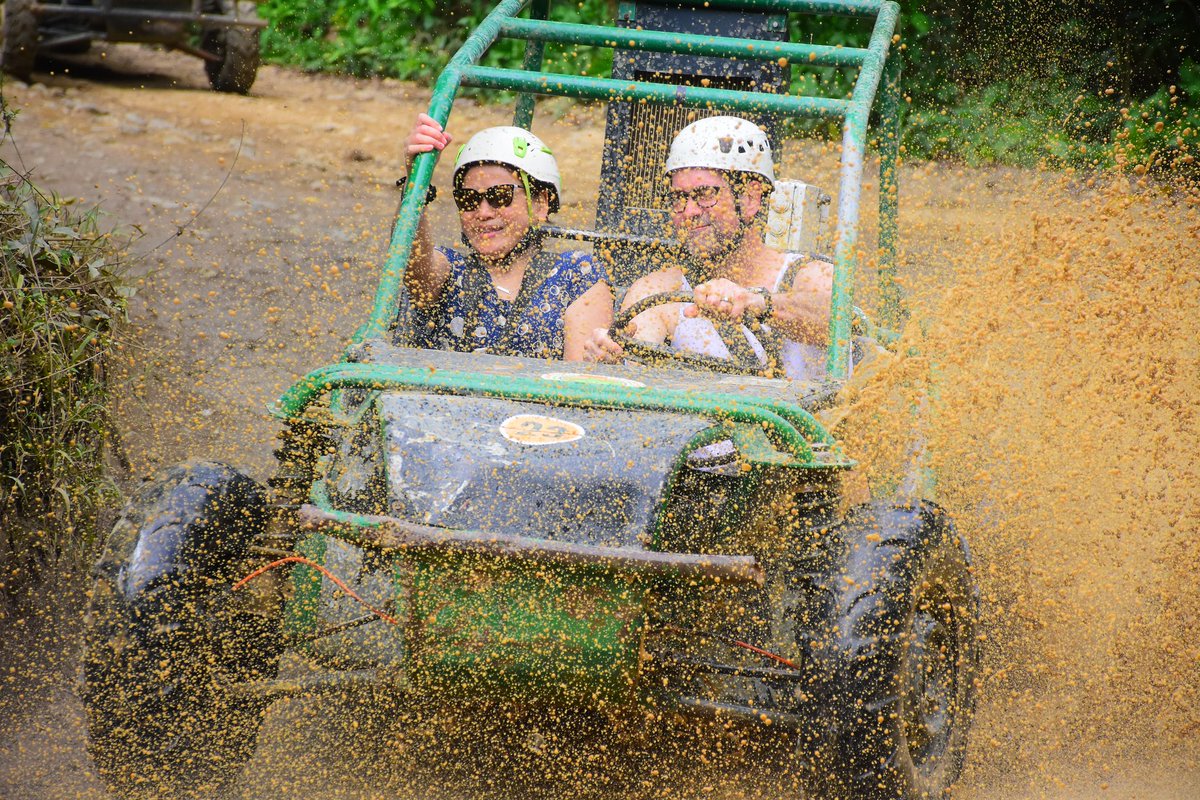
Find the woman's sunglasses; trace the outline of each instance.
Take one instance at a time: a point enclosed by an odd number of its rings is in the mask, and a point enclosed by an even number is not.
[[[500,209],[509,206],[514,199],[515,189],[522,188],[512,184],[499,184],[489,187],[482,192],[468,188],[455,188],[452,193],[456,205],[460,211],[467,212],[476,210],[485,199],[493,209]]]

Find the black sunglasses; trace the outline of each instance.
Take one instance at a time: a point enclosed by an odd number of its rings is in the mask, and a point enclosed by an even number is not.
[[[682,213],[686,208],[689,200],[694,200],[699,208],[706,209],[714,207],[718,201],[722,186],[701,186],[690,190],[669,190],[666,194],[669,207],[676,213]]]
[[[481,192],[470,188],[455,188],[452,193],[456,205],[460,211],[467,212],[477,210],[485,199],[493,209],[500,209],[509,206],[514,199],[515,189],[522,188],[512,184],[499,184],[492,186]]]

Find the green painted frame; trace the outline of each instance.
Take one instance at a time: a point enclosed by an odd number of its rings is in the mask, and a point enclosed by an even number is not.
[[[899,323],[902,312],[895,277],[898,194],[897,173],[901,115],[900,64],[887,56],[899,21],[899,5],[891,0],[707,0],[706,5],[771,11],[860,16],[875,19],[867,48],[844,48],[548,22],[548,0],[502,0],[451,59],[435,84],[428,114],[445,125],[454,100],[463,86],[520,92],[514,123],[527,126],[532,118],[534,94],[605,100],[630,100],[740,111],[768,110],[788,115],[842,120],[842,138],[833,291],[826,373],[831,380],[845,379],[850,371],[853,283],[857,262],[861,188],[871,110],[882,87],[878,148],[881,160],[879,195],[880,230],[879,247],[880,319],[886,327]],[[764,60],[781,58],[821,65],[861,67],[849,99],[780,95],[545,73],[540,71],[545,42],[576,44]],[[384,336],[394,319],[402,284],[435,161],[432,153],[418,156],[397,214],[372,313],[353,338],[355,342]],[[501,37],[525,39],[527,45],[522,69],[503,69],[477,66],[482,55]],[[530,18],[518,17],[530,5]]]
[[[560,406],[584,406],[672,411],[699,414],[716,420],[759,426],[787,458],[771,460],[775,465],[806,469],[847,469],[855,463],[842,455],[835,440],[811,414],[799,405],[739,395],[591,384],[571,384],[520,377],[366,364],[340,363],[315,370],[294,384],[270,411],[280,419],[296,419],[319,395],[349,387],[361,387],[373,390],[416,390],[538,401]],[[814,443],[824,451],[825,458],[814,453]]]

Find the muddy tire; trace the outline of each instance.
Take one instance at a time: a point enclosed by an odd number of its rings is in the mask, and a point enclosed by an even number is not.
[[[3,41],[0,47],[0,66],[6,72],[24,81],[28,82],[32,74],[37,52],[38,38],[38,21],[32,10],[33,0],[6,0],[4,3],[2,33]]]
[[[260,38],[258,29],[245,27],[211,29],[203,33],[203,49],[218,56],[218,61],[205,61],[205,68],[211,87],[217,91],[242,94],[248,93],[255,80],[260,61]],[[235,4],[241,17],[248,19],[257,19],[254,2],[230,0],[214,0],[208,9],[212,13],[232,14]]]
[[[82,692],[87,714],[89,749],[102,777],[117,798],[212,796],[232,781],[253,752],[265,709],[264,703],[232,698],[229,688],[238,682],[275,677],[282,649],[278,621],[238,610],[232,602],[231,585],[244,569],[250,541],[264,526],[267,510],[263,489],[250,478],[226,465],[194,462],[171,469],[165,476],[143,487],[118,520],[94,572],[93,592],[86,620]]]
[[[974,701],[974,681],[978,662],[977,625],[978,601],[965,545],[942,512],[930,504],[906,507],[871,507],[850,516],[843,529],[844,555],[827,584],[833,596],[830,646],[826,650],[828,710],[832,724],[821,751],[815,759],[821,796],[859,800],[904,800],[943,797],[963,768]]]

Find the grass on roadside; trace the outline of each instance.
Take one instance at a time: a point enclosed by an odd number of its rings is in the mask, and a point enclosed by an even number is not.
[[[44,191],[0,161],[0,571],[0,592],[9,595],[40,577],[42,571],[63,561],[90,558],[96,513],[115,498],[116,490],[106,471],[104,453],[111,429],[105,361],[120,346],[119,333],[133,289],[123,279],[122,242],[101,228],[96,210],[77,210],[71,202]]]

